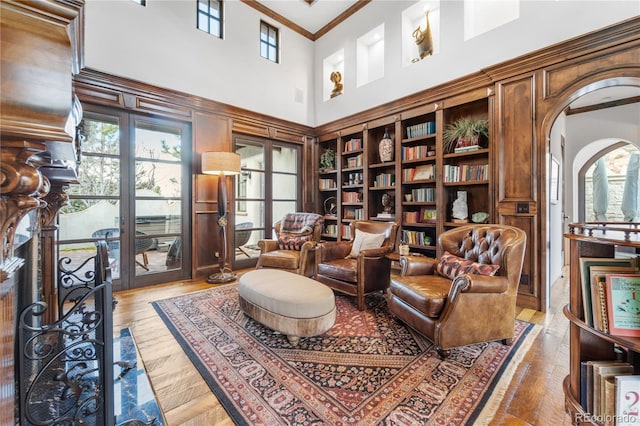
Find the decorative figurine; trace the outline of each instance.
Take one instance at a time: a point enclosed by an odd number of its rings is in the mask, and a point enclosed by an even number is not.
[[[384,193],[382,196],[383,213],[387,215],[391,215],[393,212],[393,199],[388,193]]]
[[[453,202],[452,213],[453,221],[460,223],[467,223],[468,219],[467,191],[457,191],[457,199]]]
[[[420,59],[433,54],[433,46],[432,37],[429,20],[429,10],[426,13],[426,29],[423,31],[421,31],[419,26],[412,34],[415,39],[415,42],[418,46],[418,51]]]
[[[330,97],[333,98],[343,93],[343,84],[341,83],[342,77],[340,72],[339,71],[335,71],[330,74],[330,81],[334,83],[334,87],[331,93]]]

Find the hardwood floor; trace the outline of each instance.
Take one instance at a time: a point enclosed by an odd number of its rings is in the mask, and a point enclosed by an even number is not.
[[[115,293],[118,303],[114,313],[114,329],[117,333],[122,327],[130,327],[168,426],[183,425],[234,425],[207,385],[152,307],[150,302],[190,292],[210,288],[211,284],[201,281],[186,281]],[[569,297],[568,283],[566,279],[559,279],[552,287],[550,296],[551,308],[546,314],[528,309],[517,309],[517,315],[519,319],[539,324],[543,327],[534,344],[518,367],[491,425],[571,425],[570,419],[564,410],[564,396],[562,390],[562,381],[568,373],[569,350],[568,337],[568,321],[561,312]]]

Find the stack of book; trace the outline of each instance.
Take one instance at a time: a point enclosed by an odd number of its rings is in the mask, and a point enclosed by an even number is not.
[[[609,425],[636,424],[634,420],[640,419],[638,415],[638,397],[640,393],[640,375],[634,375],[634,368],[632,364],[626,362],[606,360],[608,361],[587,361],[581,362],[581,405],[584,411],[589,414],[592,419],[597,420],[599,424]]]
[[[599,331],[617,336],[623,336],[640,337],[640,281],[639,258],[632,257],[626,258],[600,258],[580,257],[581,285],[585,323]]]

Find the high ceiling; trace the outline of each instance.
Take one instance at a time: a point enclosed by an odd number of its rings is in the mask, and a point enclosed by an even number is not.
[[[356,0],[315,0],[310,3],[305,0],[259,0],[259,2],[273,11],[295,23],[311,33],[315,33],[331,22],[356,3]]]

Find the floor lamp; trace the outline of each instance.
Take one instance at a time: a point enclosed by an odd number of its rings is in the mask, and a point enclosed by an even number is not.
[[[218,223],[222,244],[219,250],[219,272],[209,275],[207,282],[212,283],[224,283],[232,281],[236,279],[237,275],[231,272],[231,269],[226,267],[227,261],[227,235],[226,230],[228,221],[227,214],[227,176],[239,174],[241,169],[240,155],[230,152],[204,152],[202,155],[202,174],[218,175],[218,193],[217,197],[218,207]]]

